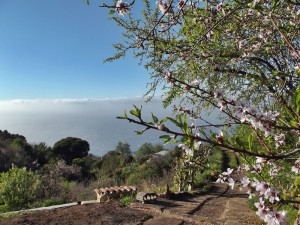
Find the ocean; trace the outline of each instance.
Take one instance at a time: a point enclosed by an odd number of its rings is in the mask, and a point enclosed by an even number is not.
[[[134,103],[139,108],[142,104],[145,117],[150,119],[152,112],[161,119],[166,116],[169,116],[172,110],[170,108],[164,109],[160,98],[156,97],[149,103],[145,104],[141,97],[134,98],[128,98],[106,99],[101,100],[93,99],[79,99],[35,100],[22,100],[0,101],[0,130],[6,130],[11,133],[24,135],[29,143],[34,144],[45,142],[48,146],[52,146],[58,141],[67,137],[77,137],[88,141],[90,145],[90,153],[100,156],[111,150],[113,150],[119,141],[126,142],[130,144],[132,151],[136,151],[141,145],[147,142],[152,143],[163,143],[163,140],[158,138],[162,133],[155,131],[148,131],[141,135],[137,135],[134,131],[143,129],[144,128],[128,122],[128,121],[116,119],[117,116],[122,116],[125,109],[129,115]]]

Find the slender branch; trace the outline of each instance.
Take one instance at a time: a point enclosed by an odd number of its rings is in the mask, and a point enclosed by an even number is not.
[[[206,35],[212,31],[222,23],[231,15],[240,9],[245,5],[249,3],[248,1],[244,3],[243,3],[235,8],[227,14],[221,19],[215,23],[212,27],[205,32],[202,36],[192,47],[189,52],[190,54],[196,47],[196,46],[206,38]]]
[[[297,60],[298,62],[300,58],[300,55],[296,49],[287,37],[280,29],[274,19],[272,14],[269,9],[267,9],[270,13],[269,15],[272,23],[277,30],[280,34],[281,36],[285,41],[290,48],[291,50],[292,48],[293,54],[295,54],[299,59]]]
[[[227,145],[223,143],[219,143],[215,141],[208,139],[207,139],[193,135],[189,135],[185,133],[182,133],[170,130],[168,128],[164,127],[164,129],[159,129],[159,125],[158,127],[147,123],[135,120],[131,118],[126,118],[127,121],[137,124],[141,125],[147,128],[147,129],[160,130],[160,131],[174,135],[176,137],[185,137],[189,138],[193,140],[201,141],[224,149],[234,151],[234,152],[246,154],[250,156],[260,157],[268,160],[272,159],[276,160],[283,159],[299,152],[300,152],[300,148],[293,151],[292,152],[280,155],[269,155],[252,152],[246,149],[240,149],[230,146]]]

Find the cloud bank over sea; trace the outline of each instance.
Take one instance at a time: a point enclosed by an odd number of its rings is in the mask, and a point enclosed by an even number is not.
[[[95,99],[19,99],[4,101],[0,101],[0,130],[7,130],[11,133],[17,133],[25,136],[29,143],[37,143],[44,142],[50,146],[59,140],[66,137],[77,137],[86,140],[90,143],[91,153],[101,155],[114,148],[119,141],[126,141],[130,144],[133,151],[137,150],[139,146],[146,142],[157,143],[162,143],[162,139],[157,138],[162,134],[154,131],[148,131],[144,134],[140,136],[136,135],[135,130],[140,130],[143,128],[123,120],[116,119],[117,116],[122,116],[125,109],[128,113],[133,107],[133,104],[138,107],[143,106],[143,111],[146,118],[150,118],[152,112],[160,118],[171,115],[171,108],[163,109],[160,97],[154,97],[149,103],[145,103],[143,97],[134,97],[132,98],[117,98]]]

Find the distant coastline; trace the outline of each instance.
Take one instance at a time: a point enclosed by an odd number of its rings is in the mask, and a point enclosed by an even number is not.
[[[124,121],[116,119],[116,116],[123,115],[124,110],[131,111],[133,103],[138,106],[143,105],[144,113],[146,117],[150,118],[150,112],[153,112],[161,118],[170,115],[171,109],[162,109],[162,103],[160,98],[156,97],[151,102],[146,105],[141,97],[135,97],[133,98],[119,98],[98,100],[94,99],[30,100],[22,100],[0,101],[0,129],[16,134],[20,134],[26,137],[28,142],[34,144],[44,142],[50,147],[56,142],[65,137],[77,137],[89,141],[91,151],[89,152],[100,156],[113,149],[119,141],[128,142],[131,146],[132,151],[137,150],[140,146],[146,142],[153,143],[161,143],[164,141],[159,138],[159,132],[149,131],[142,135],[137,135],[134,131],[142,128]]]

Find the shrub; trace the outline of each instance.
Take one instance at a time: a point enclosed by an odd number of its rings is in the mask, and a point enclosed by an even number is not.
[[[34,200],[37,196],[39,190],[40,182],[39,178],[34,172],[28,171],[24,168],[20,168],[13,166],[8,172],[2,173],[0,177],[0,181],[1,197],[4,203],[11,209],[18,209],[23,207]]]
[[[125,196],[120,199],[120,202],[123,204],[121,205],[127,206],[132,202],[135,200],[135,195],[131,195],[129,196]]]

